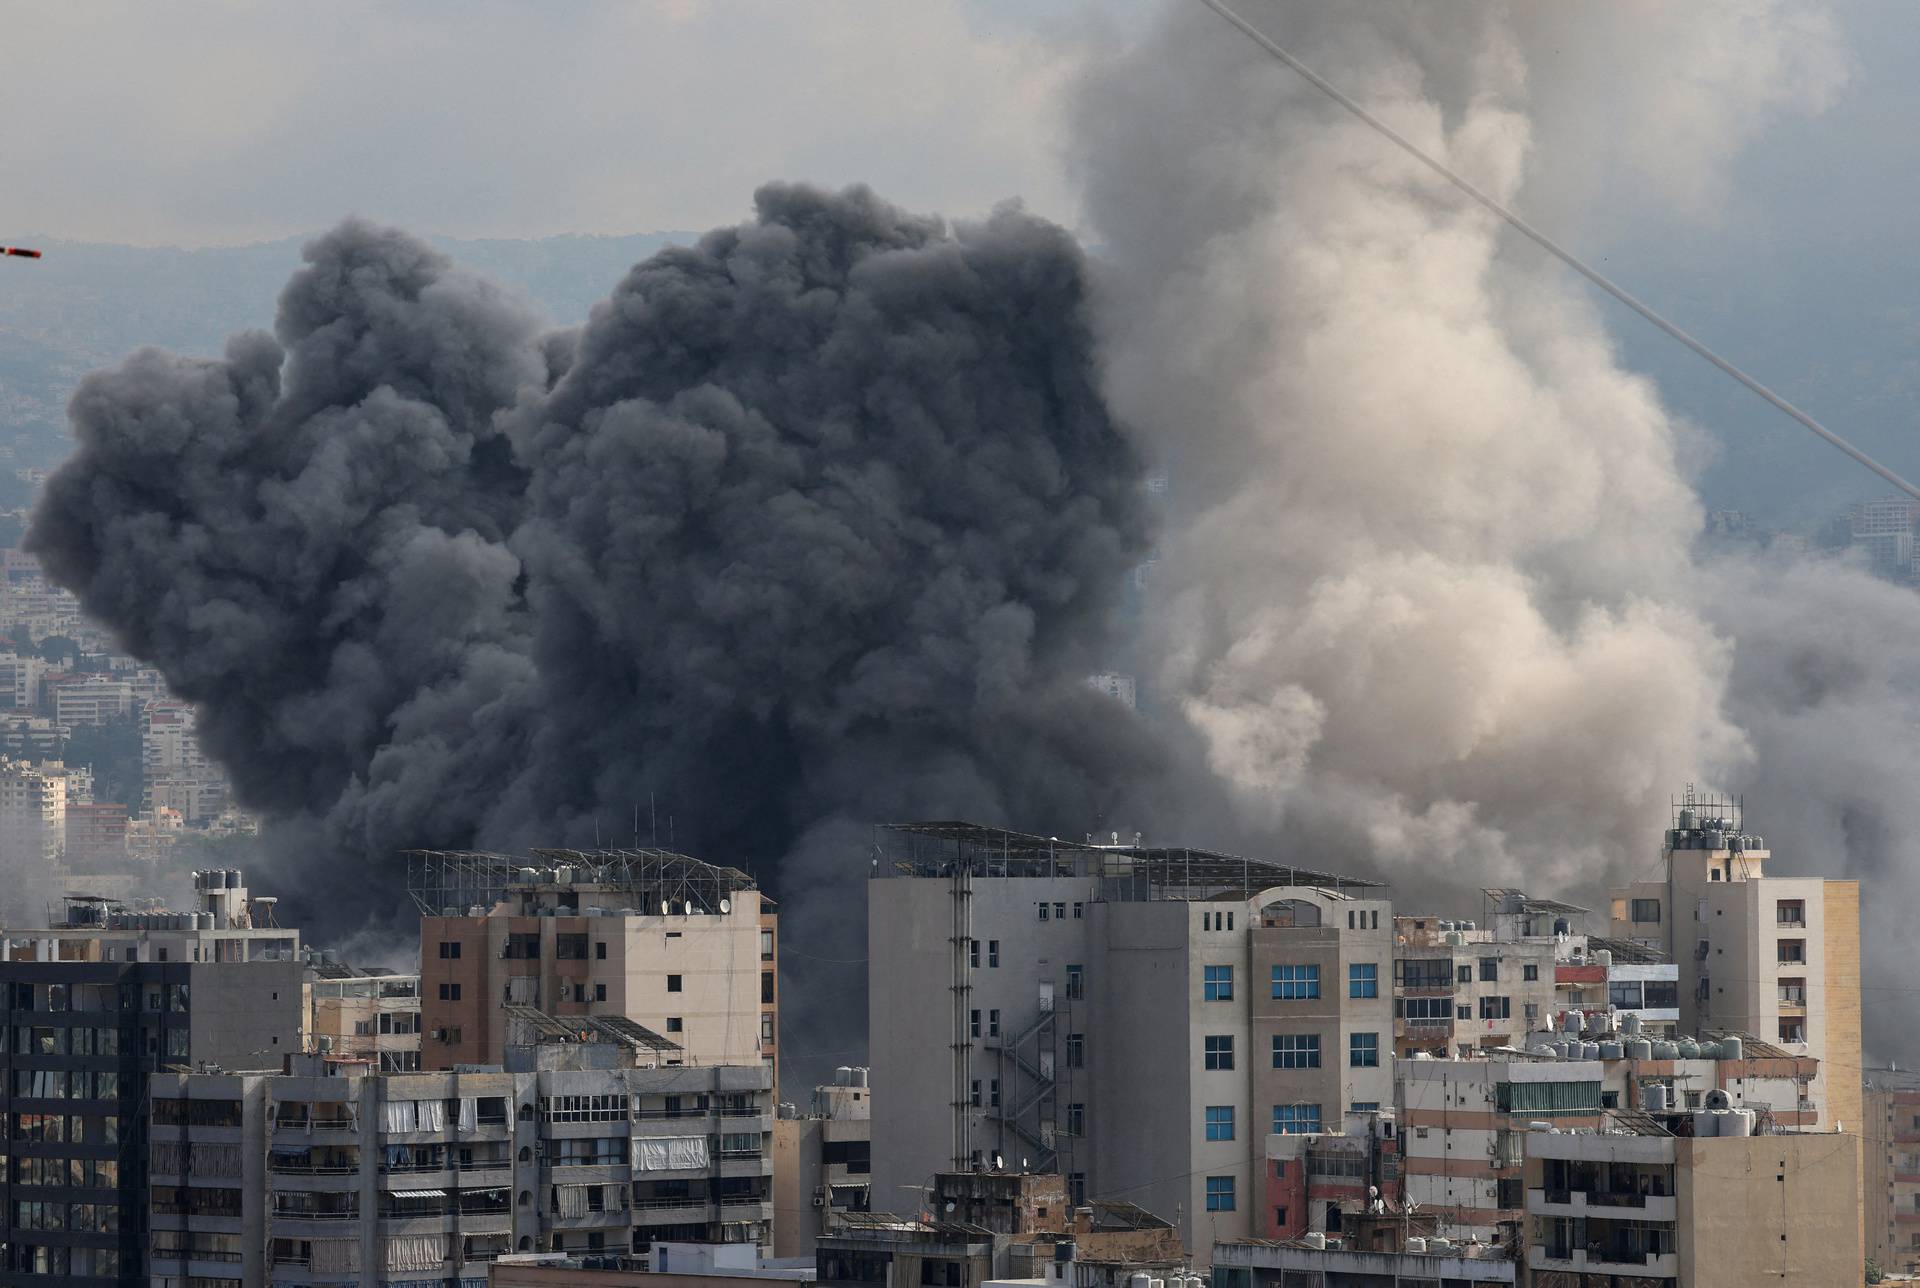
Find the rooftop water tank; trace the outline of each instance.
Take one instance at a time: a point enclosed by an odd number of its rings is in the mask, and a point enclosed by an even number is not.
[[[1754,1110],[1742,1108],[1731,1111],[1721,1123],[1721,1134],[1735,1136],[1750,1136],[1754,1134],[1758,1114]]]
[[[1316,1249],[1324,1249],[1326,1245],[1326,1237],[1324,1233],[1317,1231],[1309,1231],[1304,1234],[1303,1241],[1310,1247]]]
[[[1678,828],[1682,830],[1690,830],[1696,827],[1698,818],[1696,811],[1690,808],[1683,808],[1678,812],[1677,823]]]
[[[1606,1041],[1599,1044],[1599,1058],[1603,1060],[1618,1060],[1624,1057],[1624,1044],[1617,1041]]]
[[[1420,1255],[1427,1253],[1427,1240],[1420,1236],[1410,1236],[1405,1241],[1405,1251],[1410,1254]]]
[[[1452,932],[1455,928],[1455,923],[1451,920],[1440,920],[1437,924],[1437,929],[1443,933]]]
[[[1740,1038],[1732,1036],[1722,1039],[1720,1057],[1723,1060],[1737,1061],[1744,1059],[1744,1051],[1743,1044]]]
[[[1650,1060],[1652,1056],[1652,1043],[1644,1038],[1631,1038],[1623,1043],[1625,1058],[1638,1061]]]
[[[834,1085],[844,1087],[852,1085],[852,1067],[843,1065],[835,1069]]]
[[[1704,1107],[1710,1110],[1726,1110],[1732,1108],[1732,1100],[1730,1096],[1724,1089],[1714,1088],[1706,1093],[1704,1097]]]
[[[1439,1255],[1450,1252],[1454,1245],[1450,1239],[1441,1237],[1433,1237],[1428,1240],[1428,1250]]]
[[[1128,1276],[1128,1288],[1149,1288],[1151,1276],[1143,1271],[1137,1271]]]
[[[1673,1041],[1658,1040],[1653,1043],[1652,1058],[1656,1060],[1673,1060],[1679,1058],[1679,1048]]]
[[[1612,954],[1610,950],[1606,949],[1600,949],[1593,954],[1595,962],[1604,968],[1610,968],[1612,961]]]
[[[1569,1011],[1563,1016],[1561,1030],[1568,1034],[1577,1034],[1581,1032],[1584,1021],[1583,1015],[1577,1011]]]
[[[1717,1114],[1713,1111],[1698,1110],[1693,1113],[1694,1136],[1702,1138],[1716,1137],[1718,1133],[1717,1117],[1724,1115],[1725,1110]]]
[[[1477,929],[1476,922],[1469,920],[1464,922],[1459,923],[1457,928],[1462,931],[1470,932]]]
[[[854,1067],[853,1072],[853,1081],[851,1085],[857,1088],[867,1088],[869,1084],[869,1067]]]
[[[1460,947],[1464,946],[1466,941],[1463,933],[1457,930],[1448,932],[1444,937],[1447,945],[1454,947]]]
[[[1635,1012],[1628,1012],[1623,1016],[1622,1025],[1624,1032],[1631,1036],[1637,1036],[1642,1031],[1642,1020],[1639,1014]]]
[[[1648,1113],[1665,1113],[1668,1108],[1668,1088],[1662,1083],[1652,1083],[1644,1086],[1642,1092],[1643,1106]]]

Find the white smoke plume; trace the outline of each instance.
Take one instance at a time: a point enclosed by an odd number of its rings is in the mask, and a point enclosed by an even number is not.
[[[1106,387],[1117,414],[1169,471],[1172,515],[1153,583],[1154,685],[1237,795],[1239,821],[1296,851],[1385,871],[1410,898],[1501,883],[1586,897],[1653,864],[1670,797],[1687,782],[1748,792],[1751,824],[1777,841],[1780,871],[1895,877],[1920,817],[1893,781],[1897,756],[1874,774],[1852,764],[1915,743],[1913,598],[1845,567],[1706,566],[1694,548],[1703,510],[1684,469],[1701,445],[1617,357],[1603,316],[1569,273],[1203,8],[1177,4],[1141,43],[1090,72],[1080,88],[1074,123],[1087,209],[1106,256]],[[1244,15],[1422,147],[1497,197],[1577,234],[1582,201],[1617,184],[1672,218],[1713,218],[1732,153],[1775,112],[1820,109],[1845,81],[1846,59],[1818,11],[1766,0],[1687,6],[1248,3]],[[1594,87],[1609,78],[1623,111],[1596,112]]]

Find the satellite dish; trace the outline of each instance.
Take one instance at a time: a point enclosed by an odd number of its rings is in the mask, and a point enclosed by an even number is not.
[[[694,904],[689,900],[684,902],[683,909],[683,915],[690,916],[694,914]]]
[[[723,915],[731,913],[731,900],[722,897],[719,904],[720,911]]]
[[[663,916],[671,914],[671,905],[669,900],[662,900],[660,907],[660,911]]]

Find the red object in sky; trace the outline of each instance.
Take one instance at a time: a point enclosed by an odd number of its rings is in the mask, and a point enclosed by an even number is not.
[[[6,246],[0,246],[0,255],[37,259],[42,257],[42,252],[26,248]]]

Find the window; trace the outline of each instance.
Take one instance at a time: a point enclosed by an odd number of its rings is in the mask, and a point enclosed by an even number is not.
[[[970,1099],[972,1107],[982,1107],[982,1086],[980,1080],[975,1079],[971,1083]]]
[[[1044,922],[1050,920],[1050,904],[1044,901],[1037,904],[1037,913],[1039,921]]]
[[[1349,965],[1349,998],[1378,998],[1378,968],[1376,963],[1354,963]]]
[[[761,1003],[771,1005],[775,1000],[775,972],[766,971],[761,973]]]
[[[1072,915],[1075,920],[1083,919],[1084,915],[1084,904],[1080,902],[1075,902],[1072,906]]]
[[[991,1079],[989,1085],[990,1107],[999,1108],[1001,1104],[1000,1079]]]
[[[1782,900],[1777,902],[1777,924],[1782,927],[1802,927],[1806,925],[1804,900]]]
[[[998,968],[1000,964],[999,958],[1000,954],[1000,947],[998,939],[988,940],[988,968]]]
[[[775,1043],[774,1018],[771,1014],[763,1013],[761,1017],[761,1046],[771,1048]],[[859,1093],[855,1092],[855,1098],[859,1099]]]
[[[1370,912],[1370,929],[1379,929],[1379,911],[1376,909]]]
[[[1451,990],[1453,983],[1451,967],[1447,961],[1437,959],[1395,958],[1393,965],[1395,984],[1405,989]]]
[[[1310,1000],[1320,998],[1319,979],[1319,967],[1315,965],[1274,965],[1271,972],[1271,997],[1276,1000]]]
[[[1080,1068],[1084,1066],[1084,1035],[1080,1033],[1068,1033],[1066,1041],[1066,1062],[1068,1068]]]
[[[1320,1038],[1318,1034],[1275,1034],[1272,1039],[1272,1066],[1277,1069],[1308,1069],[1321,1067]]]
[[[1779,1041],[1791,1043],[1801,1043],[1805,1041],[1805,1020],[1800,1017],[1784,1017],[1779,1020]]]
[[[1466,1004],[1462,1004],[1457,1007],[1457,1019],[1462,1021],[1471,1020],[1473,1014],[1472,1007]]]
[[[585,933],[565,933],[555,935],[555,959],[560,960],[586,960],[588,956],[589,941]]]
[[[1456,967],[1456,983],[1462,985],[1471,984],[1473,980],[1473,969],[1471,965],[1461,964]]]
[[[1067,915],[1065,902],[1062,901],[1053,903],[1054,915],[1056,920],[1065,920]]]
[[[1231,911],[1226,913],[1226,927],[1229,932],[1233,931],[1235,927],[1235,913]]]
[[[1618,1010],[1638,1010],[1643,1008],[1643,984],[1639,981],[1615,981],[1609,985],[1609,997],[1611,1005]]]
[[[666,992],[675,993],[683,991],[683,977],[679,974],[668,974],[666,978]]]
[[[1207,1106],[1205,1110],[1205,1138],[1209,1141],[1231,1141],[1235,1139],[1234,1106]]]
[[[1380,1112],[1380,1102],[1361,1102],[1355,1101],[1350,1105],[1349,1112],[1355,1113]]]
[[[1396,1015],[1412,1025],[1442,1026],[1453,1019],[1453,1004],[1450,998],[1412,997],[1396,1000],[1395,1007]]]
[[[1272,1117],[1272,1134],[1297,1134],[1316,1133],[1321,1130],[1321,1107],[1317,1104],[1274,1105]]]
[[[988,1036],[997,1038],[1000,1034],[1001,1014],[1000,1009],[990,1009],[988,1017]]]
[[[1084,979],[1083,966],[1076,964],[1069,964],[1066,968],[1066,997],[1070,1000],[1081,1000],[1084,995]]]
[[[762,929],[759,933],[760,957],[763,962],[772,962],[775,958],[775,950],[774,931],[767,929]]]
[[[1356,912],[1352,910],[1347,911],[1347,927],[1350,931],[1356,929]]]
[[[1230,964],[1221,966],[1205,966],[1203,970],[1204,980],[1203,989],[1204,1001],[1229,1001],[1233,999],[1233,972]]]
[[[668,1017],[666,1021],[666,1031],[670,1033],[676,1033],[683,1032],[683,1017]]]
[[[1234,1069],[1234,1039],[1232,1035],[1207,1035],[1204,1040],[1204,1068],[1210,1071],[1229,1071]]]
[[[1505,996],[1479,998],[1479,1017],[1483,1020],[1505,1020],[1511,1017],[1510,997]]]
[[[1806,1003],[1806,983],[1803,977],[1782,977],[1778,982],[1778,1000],[1781,1005],[1786,1006],[1804,1007]]]
[[[594,986],[594,1001],[605,1002],[607,998],[606,984],[597,982]]]
[[[981,1013],[980,1009],[971,1009],[970,1014],[970,1037],[977,1039],[981,1037],[982,1032]]]
[[[1644,924],[1661,922],[1661,908],[1659,899],[1632,899],[1630,905],[1630,918],[1632,922]]]
[[[461,985],[457,983],[443,983],[438,985],[438,995],[440,1000],[447,1001],[461,1001]]]
[[[1349,1067],[1368,1068],[1379,1068],[1379,1046],[1377,1033],[1356,1033],[1350,1034],[1349,1049]]]
[[[1085,1105],[1077,1102],[1068,1104],[1066,1122],[1066,1134],[1070,1136],[1084,1136]]]
[[[1487,983],[1497,982],[1499,974],[1498,964],[1498,958],[1483,958],[1479,960],[1480,976],[1482,982]]]
[[[458,941],[441,941],[438,946],[438,956],[442,959],[460,959],[462,944]]]
[[[971,939],[969,947],[969,964],[971,968],[977,969],[981,968],[982,948],[981,941]]]
[[[1778,941],[1777,960],[1783,963],[1804,963],[1806,959],[1805,940],[1783,940]]]
[[[1235,1210],[1235,1178],[1231,1176],[1209,1176],[1206,1180],[1206,1207],[1208,1211],[1219,1212],[1231,1212]]]
[[[1086,1202],[1086,1178],[1084,1172],[1074,1172],[1068,1174],[1067,1180],[1068,1196],[1069,1202],[1076,1206],[1084,1206]]]
[[[1523,965],[1523,980],[1527,982],[1533,982],[1538,980],[1539,976],[1539,969],[1537,964],[1529,963]]]
[[[603,941],[595,941],[595,960],[605,960],[607,956],[607,944]],[[767,937],[763,931],[763,945],[762,960],[771,960],[765,946]]]

